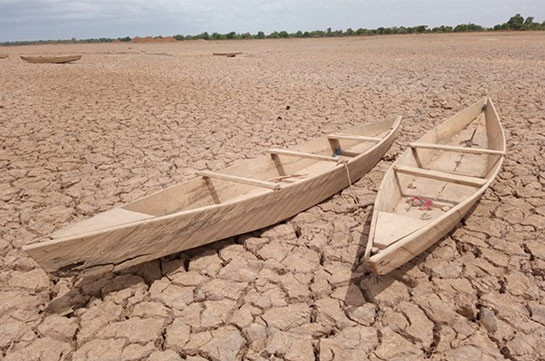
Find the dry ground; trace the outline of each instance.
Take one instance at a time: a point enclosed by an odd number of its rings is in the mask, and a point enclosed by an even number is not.
[[[500,34],[393,36],[342,39],[199,42],[41,46],[2,48],[11,56],[0,64],[0,360],[322,360],[545,360],[545,189],[545,127],[545,33]],[[383,174],[402,147],[459,110],[488,94],[495,102],[506,129],[509,155],[499,177],[470,216],[448,237],[398,271],[380,278],[371,277],[360,259],[366,242],[364,227],[369,208],[356,213],[349,210],[346,191],[280,225],[132,268],[123,274],[109,274],[91,279],[51,279],[20,250],[21,246],[69,223],[191,177],[196,169],[220,169],[240,159],[251,158],[271,146],[286,146],[358,123],[403,114],[403,133],[382,162],[353,188],[358,198],[372,200]],[[18,54],[82,53],[82,61],[68,65],[38,65],[22,63]],[[212,51],[244,51],[237,58],[211,57]]]

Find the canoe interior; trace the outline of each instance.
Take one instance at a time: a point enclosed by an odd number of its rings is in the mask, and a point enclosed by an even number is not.
[[[372,244],[379,252],[415,232],[437,221],[455,206],[473,197],[481,186],[459,184],[437,179],[433,179],[397,172],[392,168],[385,175],[374,210],[377,214],[373,228]],[[417,142],[468,147],[471,143],[471,148],[478,148],[505,151],[503,132],[492,104],[485,98],[433,129]],[[395,165],[445,172],[450,174],[466,176],[482,179],[483,183],[495,175],[501,156],[494,154],[472,154],[434,149],[409,148],[396,160]],[[428,202],[428,206],[421,207],[424,202]]]
[[[273,192],[274,190],[217,179],[198,177],[134,201],[122,207],[113,209],[83,221],[74,224],[51,235],[50,239],[58,239],[96,231],[107,228],[167,215],[236,201],[252,196]],[[283,186],[303,181],[331,170],[336,167],[338,163],[281,155],[274,155],[266,154],[250,160],[243,161],[221,171],[219,173],[266,181],[276,182],[280,181]],[[350,160],[354,155],[363,153],[375,146],[377,142],[357,140],[332,140],[322,137],[304,143],[289,150],[317,154],[331,157],[336,149],[340,148],[342,152],[341,159]],[[361,125],[341,132],[344,134],[383,138],[390,132],[396,120],[392,119],[365,125]]]

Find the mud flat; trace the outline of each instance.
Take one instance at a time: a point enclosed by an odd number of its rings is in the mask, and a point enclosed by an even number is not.
[[[11,56],[0,63],[0,286],[0,359],[7,360],[310,360],[498,360],[533,360],[545,358],[545,189],[545,86],[545,32],[524,33],[398,36],[331,39],[65,45],[0,48]],[[20,250],[21,246],[68,224],[194,176],[196,170],[218,170],[238,160],[252,158],[268,148],[288,146],[365,121],[379,120],[397,114],[404,115],[404,126],[397,143],[373,171],[344,192],[280,225],[131,268],[124,273],[85,278],[51,279]],[[361,204],[373,200],[384,171],[410,141],[486,94],[494,100],[505,127],[509,153],[499,177],[461,226],[432,248],[392,274],[375,278],[362,263],[370,208],[355,209],[347,192],[353,192]],[[83,53],[81,61],[69,65],[25,64],[18,55]],[[212,52],[244,52],[235,58],[215,57]]]

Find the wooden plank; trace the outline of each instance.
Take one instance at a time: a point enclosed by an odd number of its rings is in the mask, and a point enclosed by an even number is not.
[[[53,238],[61,238],[94,231],[117,225],[140,221],[153,218],[153,215],[139,212],[136,212],[121,208],[115,208],[99,214],[91,218],[83,220],[72,226],[57,231],[50,236]]]
[[[421,160],[416,149],[417,148],[411,148],[411,152],[413,156],[417,166],[419,167],[417,168],[423,168],[423,165]]]
[[[259,180],[248,178],[225,174],[207,171],[200,171],[196,173],[203,177],[218,179],[226,181],[240,183],[276,190],[280,189],[280,184]]]
[[[394,165],[394,170],[399,173],[406,174],[444,181],[464,185],[480,187],[487,183],[488,179],[484,179],[466,176],[457,175],[439,171],[423,169],[414,167],[410,167],[401,165]]]
[[[406,236],[416,231],[430,222],[428,221],[389,212],[379,211],[377,219],[373,245],[379,249],[383,249],[387,247]]]
[[[504,156],[506,151],[488,149],[478,148],[473,148],[457,146],[438,144],[426,143],[414,142],[409,144],[410,147],[414,149],[416,148],[429,149],[457,152],[472,154],[484,154],[497,155]]]
[[[335,134],[331,134],[327,136],[329,140],[330,139],[352,140],[363,141],[379,142],[383,139],[381,138],[364,136],[354,135]]]
[[[301,152],[277,149],[269,149],[268,152],[273,155],[275,154],[278,155],[282,155],[296,157],[312,159],[324,161],[329,161],[338,162],[339,158],[310,153]]]

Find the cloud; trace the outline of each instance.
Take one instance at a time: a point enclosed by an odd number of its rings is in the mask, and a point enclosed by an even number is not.
[[[505,21],[517,11],[526,16],[532,16],[541,21],[545,20],[545,8],[542,0],[451,0],[332,0],[326,2],[309,0],[153,0],[0,0],[0,41],[33,39],[135,36],[152,35],[193,34],[204,32],[248,32],[284,30],[290,31],[322,29],[329,27],[336,29],[389,26],[426,24],[431,26],[475,22],[486,26]]]

